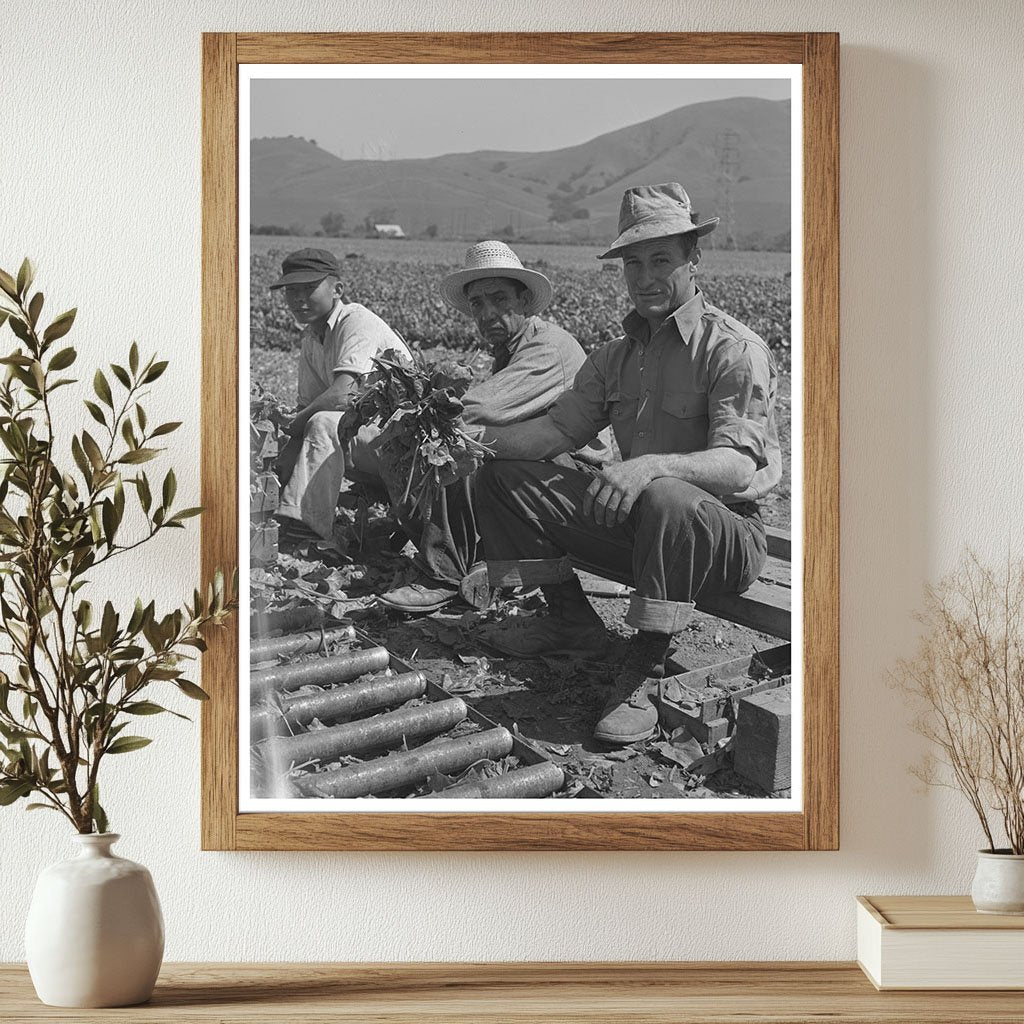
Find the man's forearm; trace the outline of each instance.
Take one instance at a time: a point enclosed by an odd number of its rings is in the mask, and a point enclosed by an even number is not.
[[[323,411],[336,411],[341,412],[348,408],[356,393],[356,384],[354,378],[346,374],[342,374],[334,384],[311,402],[297,412],[288,427],[289,433],[296,434],[302,432],[309,420],[315,413]]]
[[[574,446],[573,441],[562,433],[546,415],[522,423],[501,427],[485,427],[478,439],[490,447],[495,458],[509,460],[541,460],[550,458],[571,450]]]
[[[756,468],[753,458],[744,452],[731,448],[714,448],[708,450],[684,454],[651,454],[637,457],[643,460],[652,480],[659,477],[674,477],[695,485],[715,495],[727,495],[742,491],[750,484]]]

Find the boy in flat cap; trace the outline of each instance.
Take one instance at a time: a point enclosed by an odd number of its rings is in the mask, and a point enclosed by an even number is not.
[[[347,469],[374,475],[376,462],[365,437],[357,437],[345,451],[338,441],[338,420],[358,391],[363,377],[373,369],[372,359],[392,349],[412,360],[405,342],[381,318],[363,305],[343,301],[339,267],[332,252],[308,247],[286,256],[282,263],[282,276],[269,287],[282,290],[291,314],[302,327],[298,371],[298,410],[286,429],[290,437],[279,458],[278,467],[282,488],[278,517],[297,534],[305,532],[299,523],[320,538],[331,542],[338,498]]]
[[[766,343],[749,328],[708,303],[695,282],[700,237],[715,228],[718,218],[695,223],[687,195],[678,183],[628,188],[621,206],[618,238],[599,259],[620,258],[633,309],[623,321],[624,335],[590,355],[567,392],[541,417],[519,425],[488,430],[483,437],[497,456],[477,473],[476,496],[491,585],[542,586],[549,614],[506,620],[484,634],[493,647],[520,658],[572,653],[590,657],[604,647],[606,631],[583,593],[573,565],[634,586],[626,622],[638,629],[593,735],[608,745],[623,745],[652,736],[659,720],[654,700],[672,636],[684,628],[699,597],[744,590],[756,579],[766,559],[766,539],[757,504],[781,479],[781,455],[775,421],[776,365]],[[584,443],[610,422],[624,460],[592,474],[540,461]]]

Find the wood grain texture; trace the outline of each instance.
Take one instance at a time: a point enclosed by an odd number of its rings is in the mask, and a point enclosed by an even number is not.
[[[798,33],[661,33],[637,34],[587,33],[451,33],[249,34],[237,35],[238,63],[671,63],[801,63],[805,57],[805,35]]]
[[[805,242],[805,451],[804,455],[805,533],[805,811],[801,813],[603,813],[596,801],[592,812],[538,814],[327,814],[237,813],[237,652],[232,639],[216,638],[203,662],[203,681],[214,697],[203,713],[202,848],[266,850],[620,850],[835,849],[838,834],[838,37],[830,34],[537,34],[446,34],[210,35],[204,37],[203,434],[203,572],[237,559],[236,411],[238,398],[237,137],[237,64],[258,62],[417,63],[542,63],[771,62],[804,64]]]
[[[0,965],[0,1003],[10,1024],[62,1021],[146,1024],[220,1022],[319,1024],[338,1022],[425,1024],[622,1024],[821,1024],[1019,1024],[1022,1018],[1022,995],[1014,992],[877,992],[856,965],[848,963],[709,963],[325,964],[167,964],[149,1004],[120,1010],[58,1009],[37,1002],[24,965]]]
[[[839,306],[839,38],[837,34],[807,34],[804,65],[804,493],[804,786],[808,850],[831,850],[839,847]]]
[[[204,34],[202,46],[203,220],[201,474],[202,534],[201,569],[204,587],[217,567],[238,565],[237,494],[238,311],[237,168],[237,66],[233,34]],[[203,707],[201,719],[201,833],[203,849],[234,849],[238,767],[233,753],[237,745],[237,635],[232,623],[227,629],[213,632],[202,661],[203,682],[212,699]]]
[[[982,914],[976,911],[971,896],[861,896],[856,899],[883,927],[904,930],[915,929],[1024,931],[1024,915],[994,914]]]

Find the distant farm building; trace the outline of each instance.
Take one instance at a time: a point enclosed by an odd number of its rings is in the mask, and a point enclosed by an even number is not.
[[[374,224],[374,230],[378,238],[379,237],[402,238],[406,237],[404,230],[399,224]]]

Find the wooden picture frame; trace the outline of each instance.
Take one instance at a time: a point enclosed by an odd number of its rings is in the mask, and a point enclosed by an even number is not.
[[[203,36],[202,502],[202,573],[208,580],[216,566],[237,564],[239,558],[237,432],[239,318],[238,67],[254,63],[592,64],[802,64],[803,122],[803,416],[804,630],[803,807],[797,812],[634,813],[630,811],[573,813],[364,813],[240,812],[238,746],[238,642],[231,630],[215,635],[203,660],[203,685],[212,695],[202,714],[202,848],[218,850],[834,850],[839,842],[839,709],[838,110],[838,35],[830,33],[594,34],[215,34]]]

